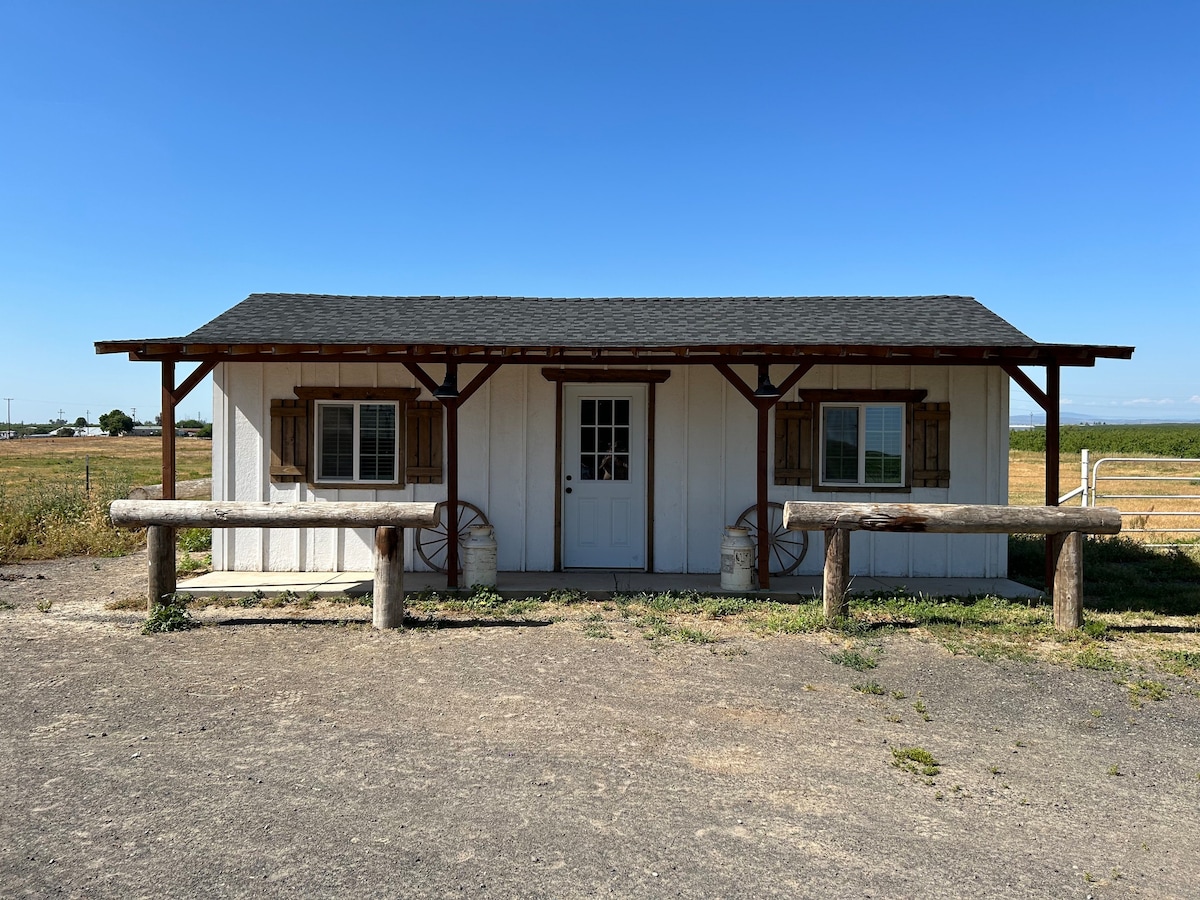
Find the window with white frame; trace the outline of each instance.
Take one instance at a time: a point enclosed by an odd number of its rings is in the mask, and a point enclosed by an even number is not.
[[[380,483],[398,483],[399,403],[392,401],[351,401],[321,402],[316,403],[316,444],[317,482]]]
[[[899,487],[905,484],[905,430],[906,408],[904,403],[821,403],[819,424],[820,485],[841,487]]]

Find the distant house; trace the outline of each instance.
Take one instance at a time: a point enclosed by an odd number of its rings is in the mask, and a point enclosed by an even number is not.
[[[1006,504],[1010,376],[1057,419],[1059,368],[1132,355],[1132,347],[1038,343],[970,297],[595,298],[397,297],[255,294],[185,337],[97,343],[97,351],[164,363],[164,384],[173,385],[176,362],[197,361],[200,367],[171,395],[176,403],[210,370],[214,377],[213,498],[233,500],[440,500],[472,503],[495,525],[500,569],[534,571],[580,568],[690,573],[717,572],[722,527],[739,519],[765,528],[758,546],[767,550],[773,505],[792,498]],[[1004,576],[1007,570],[1006,538],[998,535],[855,534],[852,560],[863,574],[904,576]],[[369,534],[317,529],[301,532],[224,529],[214,542],[213,567],[234,570],[343,570],[369,567]],[[813,552],[791,571],[820,572],[821,552]],[[1020,367],[1046,368],[1044,391]],[[1057,499],[1056,472],[1046,491]]]

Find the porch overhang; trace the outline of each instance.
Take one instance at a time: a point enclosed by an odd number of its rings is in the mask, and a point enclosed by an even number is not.
[[[1098,359],[1130,359],[1135,348],[1128,346],[1076,344],[990,345],[926,344],[918,345],[844,344],[786,344],[590,346],[467,345],[303,343],[195,343],[177,339],[96,341],[97,354],[126,353],[131,361],[220,363],[225,362],[406,362],[421,363],[561,365],[684,365],[741,364],[884,365],[1094,366]]]

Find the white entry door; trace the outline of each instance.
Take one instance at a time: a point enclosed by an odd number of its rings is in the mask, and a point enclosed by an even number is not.
[[[562,494],[564,567],[644,569],[646,557],[646,385],[597,384],[564,386],[564,449]]]

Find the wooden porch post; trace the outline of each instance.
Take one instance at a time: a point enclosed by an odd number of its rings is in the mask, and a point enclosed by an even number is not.
[[[446,464],[447,498],[446,502],[447,522],[447,547],[446,554],[447,576],[447,587],[453,589],[459,587],[458,505],[459,495],[458,446],[458,417],[459,399],[445,400],[447,445]]]
[[[757,416],[756,512],[757,532],[757,577],[760,590],[768,590],[770,585],[770,535],[768,496],[768,455],[769,413],[774,402],[760,400],[755,403]]]
[[[750,388],[727,364],[718,362],[713,366],[725,379],[755,407],[757,417],[756,490],[757,570],[758,589],[767,590],[770,585],[770,558],[771,538],[769,516],[768,469],[769,465],[769,434],[770,412],[779,401],[814,365],[810,362],[800,362],[774,392],[760,395]],[[760,388],[769,383],[769,362],[759,363]]]
[[[166,525],[154,525],[147,529],[149,559],[149,586],[148,609],[152,612],[155,606],[163,603],[166,596],[175,594],[176,587],[175,529]],[[175,381],[175,363],[171,361],[162,362],[161,464],[162,500],[174,500],[176,496]]]
[[[1059,363],[1054,362],[1047,365],[1046,376],[1046,431],[1045,476],[1046,486],[1045,506],[1058,506],[1061,491],[1060,484],[1060,416],[1061,370]],[[1047,593],[1053,593],[1057,564],[1057,554],[1054,538],[1047,535],[1045,550],[1045,577]]]
[[[161,465],[162,499],[167,500],[176,498],[176,485],[175,384],[175,362],[165,360],[162,364],[162,389],[161,440],[162,454]]]

